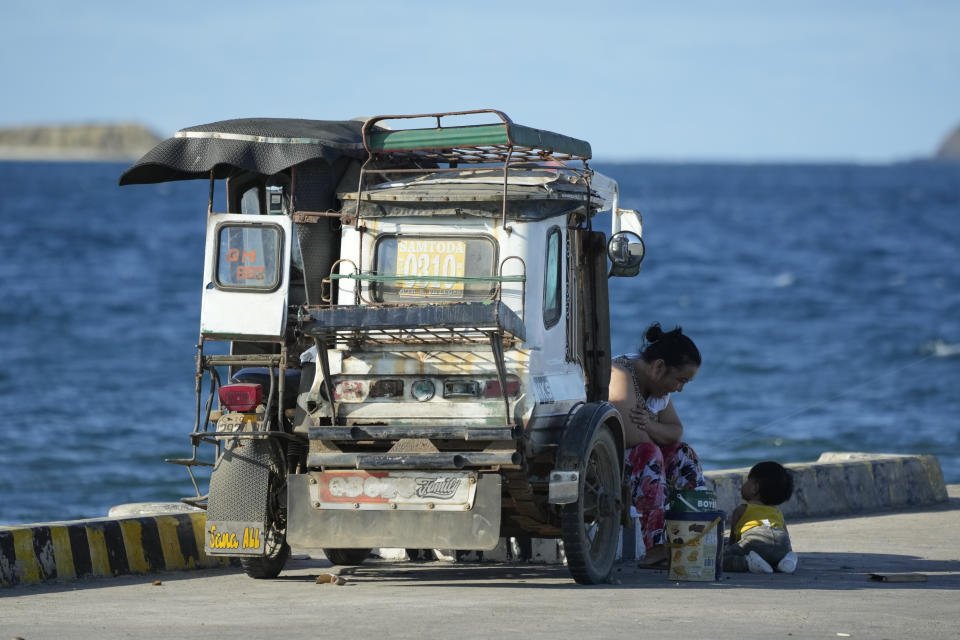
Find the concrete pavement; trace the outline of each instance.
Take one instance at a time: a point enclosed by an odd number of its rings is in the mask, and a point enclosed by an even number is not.
[[[562,566],[518,564],[456,564],[371,561],[357,568],[333,567],[323,558],[297,557],[277,580],[255,581],[234,568],[101,578],[0,589],[0,639],[20,636],[26,640],[146,637],[315,638],[489,638],[493,637],[552,638],[891,638],[956,639],[960,625],[960,485],[950,485],[948,502],[897,511],[843,518],[788,520],[788,526],[801,562],[795,575],[726,574],[717,584],[667,581],[666,572],[639,570],[628,564],[617,566],[615,584],[587,587],[575,585]],[[869,573],[922,573],[926,582],[879,582],[868,579]],[[346,577],[346,584],[316,583],[317,577],[330,573]]]
[[[142,503],[133,510],[125,509],[122,516],[80,521],[0,527],[0,587],[68,580],[80,577],[148,573],[160,570],[209,567],[226,564],[226,559],[209,557],[203,552],[205,518],[202,512],[190,511],[182,504]],[[937,459],[931,455],[868,454],[861,453],[824,453],[817,462],[786,465],[794,471],[796,489],[792,498],[781,507],[787,517],[818,517],[837,514],[847,515],[872,511],[938,503],[946,499],[943,477]],[[707,480],[717,492],[719,508],[729,513],[739,501],[739,491],[748,469],[706,472]],[[562,557],[561,544],[555,540],[534,540],[529,550],[523,545],[519,560],[559,561]],[[502,539],[499,548],[483,555],[485,559],[503,560],[516,556],[508,550],[515,546]],[[164,509],[172,512],[158,515]]]

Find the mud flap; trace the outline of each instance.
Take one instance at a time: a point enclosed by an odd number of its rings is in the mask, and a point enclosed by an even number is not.
[[[210,481],[205,536],[205,553],[213,555],[248,556],[261,556],[266,554],[265,540],[267,513],[268,485],[271,457],[271,443],[265,439],[248,439],[228,442],[212,473]]]
[[[496,547],[500,534],[501,512],[501,477],[496,474],[480,474],[472,508],[460,511],[450,511],[419,509],[320,508],[320,503],[312,500],[311,483],[313,474],[287,475],[288,507],[287,542],[293,546],[304,548],[352,548],[379,547],[490,550]]]

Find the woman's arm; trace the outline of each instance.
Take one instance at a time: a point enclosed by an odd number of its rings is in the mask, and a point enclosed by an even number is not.
[[[636,409],[636,395],[634,391],[632,378],[628,372],[615,364],[611,369],[611,377],[609,387],[608,400],[620,413],[624,421],[625,439],[625,445],[628,449],[642,442],[651,442],[650,438],[631,418],[631,411]]]
[[[656,414],[656,420],[651,419],[651,415],[646,409],[634,409],[630,414],[632,421],[647,434],[651,441],[660,446],[665,446],[677,443],[681,440],[683,433],[683,426],[670,399],[666,408]]]

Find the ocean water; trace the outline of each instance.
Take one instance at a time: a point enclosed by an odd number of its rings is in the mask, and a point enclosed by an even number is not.
[[[917,164],[882,166],[832,165],[596,165],[620,182],[623,205],[643,212],[647,258],[639,278],[611,280],[614,352],[634,351],[647,324],[680,325],[698,343],[704,361],[698,376],[673,400],[685,425],[685,438],[698,451],[706,470],[746,466],[758,460],[812,461],[824,450],[937,454],[948,483],[960,480],[960,167]],[[190,456],[188,438],[194,422],[194,357],[199,325],[200,289],[207,188],[205,181],[119,188],[115,182],[126,165],[0,162],[0,416],[0,524],[102,516],[115,503],[171,499],[194,493],[186,472],[162,458]]]

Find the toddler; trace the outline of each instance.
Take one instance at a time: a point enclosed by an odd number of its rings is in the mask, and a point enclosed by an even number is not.
[[[797,565],[797,555],[792,551],[789,537],[782,513],[775,505],[780,505],[791,497],[793,490],[793,479],[791,473],[777,462],[766,461],[754,465],[740,491],[745,502],[735,509],[731,518],[732,525],[728,545],[724,548],[723,570],[736,572],[771,573],[775,570],[786,573],[793,573]]]

